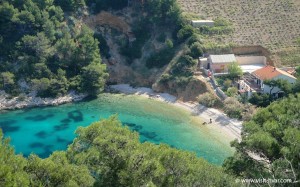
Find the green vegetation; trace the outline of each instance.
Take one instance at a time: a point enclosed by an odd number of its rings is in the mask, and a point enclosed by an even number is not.
[[[4,138],[0,130],[0,186],[107,186],[223,186],[240,186],[231,175],[227,175],[222,168],[210,164],[202,158],[197,158],[195,154],[185,151],[175,149],[163,144],[157,145],[150,143],[140,143],[138,133],[130,131],[127,127],[123,127],[121,123],[115,115],[108,119],[93,123],[89,126],[85,128],[81,127],[76,130],[77,136],[69,147],[67,151],[61,151],[55,152],[48,158],[42,159],[35,155],[30,155],[27,159],[20,155],[15,155],[13,149],[9,145],[9,140]]]
[[[73,11],[84,5],[84,1],[75,0],[55,1],[53,5],[53,0],[45,1],[32,0],[16,1],[3,0],[0,5],[0,31],[1,39],[0,46],[2,50],[0,52],[0,71],[2,72],[0,78],[2,83],[0,87],[8,93],[17,95],[21,89],[19,81],[25,82],[33,91],[37,91],[38,95],[44,97],[53,97],[66,94],[70,89],[91,94],[97,93],[102,89],[107,77],[105,65],[101,64],[101,58],[99,52],[98,41],[94,37],[92,31],[74,17],[70,16],[65,16],[63,10],[68,11]],[[92,75],[99,76],[92,81],[88,87],[84,79],[87,75],[87,69],[91,67],[97,69],[97,73]]]
[[[238,93],[238,89],[235,87],[229,87],[226,92],[226,95],[230,97],[233,97],[237,95]]]
[[[292,92],[292,84],[291,84],[286,80],[280,79],[276,79],[278,80],[266,80],[265,79],[264,84],[269,86],[270,88],[270,94],[269,92],[270,96],[273,92],[273,90],[276,86],[278,88],[286,94],[286,95]]]
[[[160,68],[167,64],[171,61],[173,57],[175,52],[173,48],[169,48],[169,47],[162,50],[157,53],[153,54],[148,58],[146,62],[146,66],[149,68],[151,68],[155,67]]]
[[[249,100],[250,103],[260,107],[266,107],[271,103],[271,99],[269,94],[263,94],[253,93],[250,99]]]
[[[242,131],[242,142],[233,141],[232,145],[237,151],[234,156],[227,159],[224,164],[225,169],[230,173],[234,174],[242,178],[264,178],[287,179],[292,179],[293,182],[299,181],[300,173],[299,163],[300,161],[299,155],[300,149],[300,131],[299,126],[300,112],[300,93],[294,96],[290,96],[279,101],[274,102],[266,108],[260,109],[250,121],[244,123]],[[261,157],[260,161],[249,153],[253,153],[257,156]],[[291,183],[281,184],[281,186],[293,186]],[[298,185],[295,182],[294,186]]]
[[[237,62],[233,62],[228,65],[228,70],[229,76],[232,80],[236,78],[241,77],[243,74],[243,72],[241,68],[238,64]]]
[[[218,97],[208,92],[207,92],[203,94],[198,97],[198,99],[199,103],[207,107],[218,107],[222,106],[222,103]]]
[[[202,34],[213,35],[223,35],[223,34],[227,35],[233,32],[233,30],[232,26],[229,21],[222,18],[216,18],[214,21],[214,26],[204,26],[200,27],[200,30]]]
[[[107,10],[111,9],[116,10],[120,10],[124,8],[128,5],[128,1],[126,0],[85,0],[87,5],[92,6],[90,5],[94,4],[93,9],[96,13],[100,12],[102,10]]]

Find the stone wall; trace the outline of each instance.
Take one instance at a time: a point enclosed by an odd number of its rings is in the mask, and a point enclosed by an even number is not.
[[[232,48],[232,52],[236,55],[254,55],[265,56],[267,59],[267,64],[270,65],[274,65],[274,64],[270,57],[271,55],[271,54],[267,49],[263,47],[258,45],[259,46],[244,46],[236,47]]]
[[[236,56],[237,61],[239,65],[245,65],[258,64],[262,64],[266,65],[267,63],[267,58],[264,56]]]

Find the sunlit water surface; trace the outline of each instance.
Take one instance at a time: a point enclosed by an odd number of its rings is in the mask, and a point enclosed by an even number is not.
[[[222,164],[223,160],[227,157],[232,155],[234,151],[230,147],[228,141],[225,141],[210,129],[203,125],[200,118],[192,116],[191,112],[173,105],[140,96],[115,94],[101,94],[99,98],[94,100],[68,104],[52,107],[45,107],[12,111],[0,113],[0,128],[2,128],[6,137],[11,137],[11,145],[13,145],[17,153],[22,153],[26,156],[31,153],[35,153],[44,158],[49,156],[53,151],[60,150],[65,150],[75,137],[75,131],[78,126],[87,126],[92,122],[109,117],[114,114],[118,114],[120,120],[132,130],[139,132],[141,142],[148,141],[156,144],[165,143],[173,147],[194,152],[200,157],[203,157],[210,162],[218,165]]]

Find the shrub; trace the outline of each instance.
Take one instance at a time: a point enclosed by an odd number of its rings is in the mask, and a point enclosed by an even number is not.
[[[193,74],[191,66],[192,67],[197,64],[195,63],[197,62],[193,61],[193,58],[188,55],[184,55],[179,58],[177,62],[172,68],[171,72],[173,73],[171,74],[178,75],[191,76]]]
[[[157,41],[161,42],[165,42],[166,38],[166,34],[165,33],[161,33],[157,38]]]
[[[108,59],[108,57],[109,59],[111,55],[110,54],[110,50],[108,45],[104,37],[100,34],[95,32],[94,34],[94,38],[96,38],[99,42],[98,46],[100,50],[101,56],[103,56]]]
[[[242,117],[243,121],[250,121],[255,114],[256,113],[256,109],[255,106],[252,105],[248,103],[248,104],[245,105],[245,108],[243,114],[242,112]]]
[[[271,99],[269,94],[263,94],[253,93],[250,99],[249,100],[250,103],[261,107],[266,107],[271,103]]]
[[[227,90],[232,84],[232,80],[228,79],[226,79],[223,83],[224,90]]]
[[[173,48],[174,45],[173,44],[172,40],[168,39],[165,41],[166,46],[169,48]]]
[[[231,79],[233,79],[243,75],[243,72],[241,68],[238,64],[237,62],[232,62],[232,63],[228,65],[228,72]]]
[[[226,92],[226,95],[230,97],[232,97],[236,95],[237,95],[238,91],[239,90],[235,87],[229,87]]]
[[[177,38],[181,41],[183,41],[190,37],[194,32],[196,30],[190,25],[186,25],[184,26],[179,30],[177,34]]]
[[[163,74],[162,74],[160,79],[159,82],[164,83],[170,80],[171,78],[170,74],[165,73]]]
[[[190,48],[190,56],[194,57],[192,58],[197,58],[203,55],[202,45],[198,42],[196,42],[192,44]]]
[[[153,68],[155,67],[160,68],[169,63],[172,59],[174,55],[174,49],[170,48],[167,48],[162,50],[157,53],[153,54],[148,58],[146,62],[146,66],[149,68]]]
[[[188,45],[190,46],[194,43],[198,42],[198,43],[202,44],[203,42],[200,36],[200,35],[193,33],[189,39],[188,41]]]
[[[220,100],[214,95],[208,92],[207,92],[203,94],[198,97],[198,102],[203,105],[207,107],[216,107],[220,102]]]
[[[225,113],[230,117],[240,119],[242,118],[242,113],[244,109],[244,106],[236,99],[232,97],[229,97],[225,99],[224,104],[225,105],[224,108]]]

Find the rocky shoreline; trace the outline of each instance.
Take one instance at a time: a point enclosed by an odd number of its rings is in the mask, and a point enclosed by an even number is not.
[[[67,95],[55,98],[45,98],[37,97],[33,95],[27,95],[11,98],[6,93],[2,91],[0,91],[0,111],[3,110],[12,110],[17,109],[34,107],[45,106],[53,106],[62,104],[75,101],[79,101],[83,99],[89,95],[86,94],[78,94],[74,92],[69,92]]]

